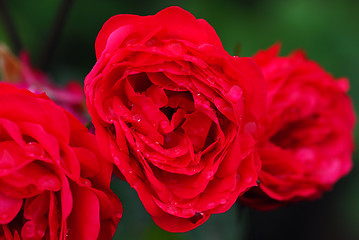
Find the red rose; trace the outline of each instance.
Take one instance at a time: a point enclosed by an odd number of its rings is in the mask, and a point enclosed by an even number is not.
[[[225,52],[220,41],[213,28],[205,21],[194,16],[178,7],[170,7],[152,16],[118,15],[111,18],[104,24],[96,40],[96,53],[98,61],[85,80],[85,93],[89,110],[101,148],[111,158],[128,182],[137,192],[146,209],[159,226],[168,231],[188,231],[203,223],[213,213],[226,212],[233,204],[239,195],[256,183],[260,163],[253,150],[264,106],[265,95],[263,75],[252,59],[233,57]]]
[[[111,239],[122,213],[121,204],[116,196],[109,188],[112,166],[100,157],[95,137],[74,117],[43,95],[34,94],[27,90],[18,88],[4,83],[0,83],[0,239],[25,239]]]
[[[83,87],[81,84],[76,81],[72,80],[63,87],[60,87],[53,83],[53,80],[43,72],[32,67],[28,53],[24,51],[20,53],[19,59],[11,53],[9,49],[5,45],[0,42],[0,73],[2,74],[2,78],[0,81],[11,83],[21,88],[25,88],[35,93],[41,93],[45,92],[55,103],[71,113],[84,124],[89,122],[89,116],[86,108]]]
[[[260,145],[260,155],[262,162],[262,169],[259,177],[261,185],[247,192],[242,199],[243,202],[253,207],[264,210],[278,207],[289,202],[321,197],[322,192],[331,188],[333,184],[350,171],[352,164],[351,158],[354,147],[352,134],[355,121],[355,116],[350,98],[347,94],[349,86],[347,79],[343,78],[336,80],[315,62],[307,59],[302,51],[295,52],[287,57],[278,57],[280,45],[275,45],[266,51],[261,51],[254,56],[255,60],[262,69],[267,82],[267,125],[263,141]]]

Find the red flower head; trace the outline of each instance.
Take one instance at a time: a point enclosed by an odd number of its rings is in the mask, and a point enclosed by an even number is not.
[[[11,53],[9,49],[5,45],[0,42],[0,72],[2,75],[1,81],[11,83],[21,88],[25,88],[35,93],[41,93],[45,92],[55,103],[71,113],[83,123],[87,123],[89,119],[85,103],[85,98],[83,90],[83,86],[79,83],[73,80],[67,83],[65,87],[60,87],[54,84],[52,79],[43,72],[32,67],[28,53],[24,51],[20,53],[19,59]]]
[[[355,122],[355,116],[350,98],[347,94],[349,87],[347,79],[343,78],[335,80],[332,76],[323,70],[316,62],[308,60],[302,51],[297,51],[286,57],[278,57],[280,46],[276,45],[267,50],[258,52],[253,58],[262,69],[267,83],[267,122],[264,140],[260,145],[260,155],[262,162],[262,169],[259,177],[261,185],[247,192],[242,199],[242,202],[259,209],[266,210],[274,208],[290,202],[321,197],[322,192],[331,188],[333,184],[350,171],[352,164],[351,158],[354,147],[352,134]]]
[[[53,102],[45,95],[38,95],[24,89],[19,89],[11,85],[0,83],[0,239],[31,239],[111,239],[122,213],[121,203],[109,187],[112,169],[112,165],[101,158],[98,149],[96,140],[78,120]]]
[[[203,223],[211,214],[224,212],[231,207],[239,195],[256,183],[259,166],[258,158],[253,150],[263,110],[265,97],[263,76],[256,64],[249,58],[232,57],[224,50],[220,41],[213,28],[204,20],[195,18],[189,13],[178,7],[170,7],[152,16],[118,15],[111,18],[104,24],[96,40],[97,63],[85,79],[85,91],[88,107],[101,147],[114,162],[124,177],[137,192],[146,209],[159,226],[168,231],[188,231]]]

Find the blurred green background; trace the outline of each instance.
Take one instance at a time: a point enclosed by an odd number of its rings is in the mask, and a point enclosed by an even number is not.
[[[357,113],[359,101],[359,1],[351,0],[332,1],[320,0],[240,0],[191,0],[177,1],[143,0],[139,1],[97,0],[74,0],[53,54],[48,63],[48,71],[57,82],[66,82],[71,79],[82,81],[95,63],[94,43],[95,38],[103,23],[110,17],[116,14],[124,13],[144,15],[153,14],[168,6],[177,5],[189,11],[198,18],[204,18],[214,27],[221,39],[226,50],[231,54],[237,54],[239,47],[241,56],[252,56],[257,50],[267,48],[277,41],[282,42],[282,56],[297,48],[302,48],[306,50],[308,57],[319,62],[322,66],[337,77],[346,76],[351,80],[351,93]],[[259,212],[236,206],[226,213],[212,216],[205,224],[190,232],[174,234],[163,231],[155,225],[140,203],[135,192],[126,183],[114,178],[113,189],[119,195],[124,207],[124,214],[114,239],[174,239],[178,240],[245,239],[319,239],[334,240],[338,239],[353,240],[359,239],[359,174],[358,153],[354,153],[354,167],[351,173],[336,184],[331,192],[325,193],[322,199],[311,202],[305,202],[269,212]],[[38,64],[48,35],[52,28],[53,21],[61,1],[57,0],[48,1],[42,0],[1,0],[7,7],[7,12],[13,20],[23,45],[30,53],[34,64]],[[3,22],[0,22],[0,40],[14,48],[5,30]],[[355,133],[358,140],[358,128]]]

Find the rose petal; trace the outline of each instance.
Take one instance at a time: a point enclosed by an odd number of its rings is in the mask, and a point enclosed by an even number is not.
[[[7,224],[11,222],[13,220],[20,210],[23,202],[23,199],[18,198],[14,198],[6,195],[4,193],[0,192],[0,224]]]

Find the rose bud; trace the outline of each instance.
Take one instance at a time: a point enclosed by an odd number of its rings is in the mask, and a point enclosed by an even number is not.
[[[241,199],[242,203],[261,210],[269,210],[293,202],[309,199],[318,199],[324,191],[330,190],[335,182],[348,173],[352,167],[352,155],[354,147],[353,138],[353,130],[355,122],[355,116],[352,104],[347,92],[349,88],[348,80],[344,78],[336,79],[315,62],[307,59],[303,51],[296,51],[287,57],[279,57],[280,44],[276,44],[267,50],[258,52],[254,57],[255,60],[262,69],[266,80],[267,90],[267,110],[266,125],[263,140],[259,145],[259,150],[262,163],[262,167],[259,177],[260,185],[247,192]]]
[[[5,83],[0,83],[0,239],[104,239],[111,239],[122,213],[122,206],[116,195],[109,188],[112,170],[112,164],[104,160],[100,155],[95,136],[88,132],[87,128],[79,122],[76,118],[54,103],[44,94],[40,95]]]
[[[144,206],[157,225],[168,231],[179,232],[191,230],[206,221],[211,214],[225,212],[231,207],[240,194],[256,184],[260,163],[254,148],[264,112],[265,91],[263,75],[252,59],[231,56],[224,50],[220,40],[213,29],[206,21],[196,18],[188,12],[178,7],[169,7],[152,16],[117,15],[109,19],[103,26],[96,39],[96,50],[97,62],[85,80],[85,93],[89,110],[101,149],[115,164],[123,177],[137,192]]]

